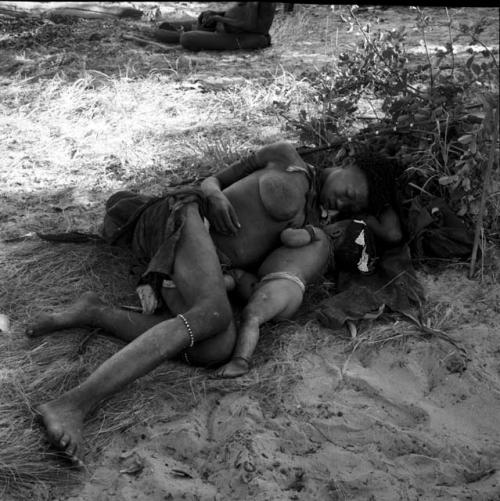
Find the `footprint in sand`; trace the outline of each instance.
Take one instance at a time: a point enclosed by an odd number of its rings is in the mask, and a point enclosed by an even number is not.
[[[355,376],[350,376],[345,373],[344,378],[345,385],[341,393],[342,400],[346,400],[347,405],[357,405],[360,411],[364,412],[374,420],[379,420],[385,423],[389,422],[397,427],[413,428],[428,422],[430,418],[428,412],[422,408],[412,403],[400,401],[397,402],[383,394],[383,390],[377,388],[361,377]]]

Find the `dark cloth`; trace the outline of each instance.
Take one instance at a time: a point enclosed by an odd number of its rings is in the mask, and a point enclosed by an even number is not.
[[[376,272],[372,275],[363,275],[345,272],[339,274],[338,288],[340,292],[322,301],[315,310],[314,314],[325,327],[336,329],[340,328],[348,320],[359,320],[365,318],[376,318],[387,308],[393,312],[401,313],[408,317],[419,318],[419,312],[424,299],[423,289],[415,273],[411,260],[409,248],[406,244],[386,251],[379,261]]]
[[[470,256],[473,248],[473,232],[467,228],[463,221],[457,216],[443,200],[437,197],[428,198],[416,197],[412,202],[408,215],[407,225],[412,251],[415,257],[433,257],[449,259],[454,258],[464,258]]]
[[[183,33],[180,37],[179,42],[183,48],[193,51],[208,50],[251,50],[262,49],[270,46],[271,42],[270,35],[266,34],[246,33],[222,33],[196,30]]]
[[[411,257],[461,258],[470,256],[473,243],[473,235],[463,222],[449,207],[443,200],[437,197],[415,197],[403,222],[405,231],[409,236],[408,243],[400,247],[385,250],[382,254],[375,275],[365,276],[341,273],[339,279],[339,293],[323,301],[319,306],[315,314],[322,324],[331,328],[339,328],[348,320],[358,320],[364,318],[375,318],[387,308],[393,312],[400,313],[413,320],[420,320],[420,308],[424,300],[423,288],[417,278],[412,264]]]
[[[145,268],[139,283],[148,283],[158,292],[164,279],[169,278],[172,274],[176,250],[185,220],[185,215],[182,209],[188,204],[194,202],[198,204],[202,217],[205,212],[205,204],[203,194],[199,188],[189,186],[169,190],[163,197],[154,197],[138,194],[128,191],[122,191],[114,194],[107,200],[103,229],[103,237],[108,243],[125,247],[131,250],[140,265]]]

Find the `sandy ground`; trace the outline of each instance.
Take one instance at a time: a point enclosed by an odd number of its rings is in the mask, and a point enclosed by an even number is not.
[[[481,283],[466,279],[466,267],[451,267],[438,272],[420,272],[428,297],[427,313],[435,326],[444,330],[468,352],[465,365],[452,346],[436,339],[413,337],[381,345],[348,350],[346,333],[322,329],[314,322],[300,321],[279,333],[279,343],[265,345],[258,353],[252,373],[239,385],[211,382],[206,388],[199,378],[193,379],[192,402],[179,404],[159,394],[147,417],[113,436],[107,446],[90,457],[82,484],[63,492],[54,489],[51,499],[62,501],[151,500],[250,500],[258,501],[303,500],[357,500],[362,501],[437,500],[499,501],[500,495],[500,286],[491,274]],[[282,345],[292,376],[283,381],[276,376],[276,390],[271,396],[245,389],[245,380],[253,384],[275,361],[277,354],[265,351]],[[363,326],[363,329],[387,329],[395,334],[412,333],[407,323],[393,319]],[[281,54],[282,60],[301,59],[308,50],[308,40],[294,54]],[[234,64],[235,55],[220,55],[220,63]],[[242,74],[251,73],[251,55],[242,66]],[[189,57],[190,65],[204,54]],[[193,371],[188,368],[183,373],[188,380]],[[266,337],[274,334],[273,327],[265,331]],[[381,13],[391,22],[391,11]],[[155,385],[154,375],[148,384]]]
[[[349,357],[343,354],[339,344],[325,337],[320,350],[308,350],[295,362],[296,381],[275,405],[263,404],[262,399],[243,391],[209,394],[189,411],[173,415],[169,402],[165,401],[157,422],[133,427],[113,441],[100,458],[88,481],[67,500],[145,499],[234,500],[238,499],[279,500],[495,500],[500,498],[500,438],[498,432],[498,418],[500,411],[500,339],[498,331],[500,316],[500,288],[497,283],[482,287],[464,278],[462,271],[448,271],[437,277],[422,276],[427,288],[429,301],[440,309],[441,318],[452,315],[455,320],[446,331],[468,351],[467,366],[457,363],[456,351],[435,341],[413,341],[362,350]]]

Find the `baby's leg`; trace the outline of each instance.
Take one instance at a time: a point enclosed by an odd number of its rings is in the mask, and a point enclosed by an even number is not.
[[[259,283],[259,278],[252,273],[236,268],[229,271],[224,277],[226,284],[226,290],[235,292],[240,298],[246,302],[250,299],[255,290],[256,287]],[[228,279],[232,280],[232,287],[227,286],[229,281]]]
[[[262,324],[274,318],[289,318],[295,313],[302,303],[303,293],[300,287],[289,279],[278,279],[262,281],[244,309],[242,315],[242,321],[235,347],[231,360],[217,371],[218,376],[226,378],[238,377],[248,372],[250,359],[254,352],[259,338],[259,329]]]

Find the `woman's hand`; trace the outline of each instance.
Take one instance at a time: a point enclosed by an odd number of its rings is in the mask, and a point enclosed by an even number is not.
[[[210,195],[208,198],[208,219],[210,223],[219,233],[227,235],[235,235],[241,227],[235,210],[228,198],[221,192],[218,193]]]

